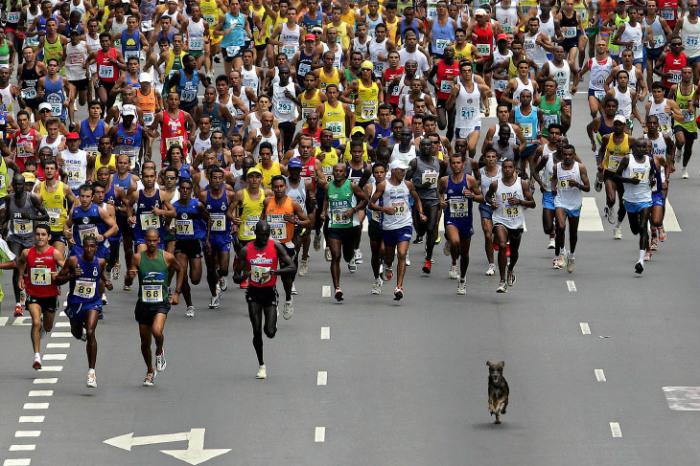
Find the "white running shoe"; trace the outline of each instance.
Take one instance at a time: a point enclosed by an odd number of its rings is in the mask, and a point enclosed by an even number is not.
[[[256,375],[257,380],[258,379],[266,379],[267,376],[266,371],[266,366],[264,365],[260,365]]]
[[[294,313],[293,303],[293,300],[291,300],[285,302],[283,313],[283,316],[285,320],[290,320]]]
[[[92,388],[97,388],[96,375],[93,373],[89,373],[87,377],[87,381],[86,383],[87,387]]]
[[[382,286],[383,282],[381,278],[379,277],[372,283],[372,287],[371,294],[376,295],[377,295],[381,294],[382,290]]]
[[[149,372],[145,378],[143,382],[143,386],[151,387],[154,386],[154,382],[156,377],[156,372]]]
[[[622,238],[622,233],[621,228],[614,228],[614,239],[617,240],[621,240]]]
[[[298,292],[295,286],[295,284],[293,281],[292,285],[291,294],[294,295],[298,295]]]
[[[688,172],[686,168],[683,168],[681,174],[681,179],[688,179],[689,177],[689,176]]]
[[[106,294],[107,293],[103,293],[101,298],[102,300],[102,305],[108,305],[108,300]]]
[[[497,289],[497,293],[506,293],[507,291],[507,286],[506,281],[501,280]]]
[[[458,270],[457,265],[452,265],[449,272],[449,278],[452,279],[457,279],[459,278],[459,274]]]
[[[191,318],[193,318],[195,315],[195,310],[194,306],[188,306],[187,310],[186,311],[186,317]]]
[[[466,295],[467,290],[466,281],[467,280],[460,280],[458,283],[457,290],[457,294],[460,295]]]
[[[489,264],[489,265],[485,273],[486,276],[494,276],[496,268],[495,269],[495,264]]]
[[[166,369],[167,363],[164,353],[164,349],[163,351],[160,355],[156,354],[156,369],[158,372],[162,372]]]
[[[555,243],[555,239],[554,237],[550,237],[549,240],[548,247],[546,248],[551,249],[555,249],[556,244]]]
[[[573,273],[573,272],[575,268],[575,259],[570,257],[567,260],[567,264],[566,268],[568,273]]]
[[[357,268],[356,261],[354,257],[353,257],[348,264],[348,270],[351,274],[352,273],[356,272]]]
[[[305,261],[301,260],[299,266],[298,274],[301,278],[302,277],[307,275],[308,268],[307,261]]]
[[[354,253],[354,257],[356,265],[357,264],[362,264],[363,262],[363,255],[360,249],[356,249]]]
[[[222,277],[219,281],[219,288],[222,292],[227,290],[228,284],[226,277]]]
[[[332,259],[332,255],[330,249],[331,248],[326,247],[325,250],[325,257],[326,261],[330,262]]]
[[[393,277],[393,268],[388,266],[385,266],[383,271],[381,277],[383,281],[391,281]]]
[[[215,296],[211,297],[209,305],[210,310],[211,309],[218,309],[220,305],[220,294],[218,291]]]

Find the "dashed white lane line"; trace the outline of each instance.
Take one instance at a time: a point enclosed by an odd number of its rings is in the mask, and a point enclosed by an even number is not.
[[[321,340],[329,340],[330,338],[330,327],[321,327],[321,337],[320,335]]]
[[[37,448],[35,444],[25,444],[27,445],[21,444],[13,444],[15,445],[10,445],[9,450],[10,451],[33,451]]]
[[[54,327],[57,328],[70,328],[70,322],[66,322],[60,321],[62,322],[55,322]]]
[[[62,360],[60,361],[66,360],[67,356],[67,354],[46,354],[42,357],[44,361],[49,361]]]
[[[594,371],[596,378],[597,381],[600,382],[606,382],[606,378],[603,369],[595,369]]]
[[[16,459],[7,459],[3,462],[3,466],[29,466],[31,463],[31,459],[27,458],[20,458]]]
[[[316,427],[315,430],[315,440],[313,440],[317,443],[320,443],[325,442],[325,427]]]
[[[29,397],[49,397],[53,396],[54,392],[53,390],[31,390],[28,394]]]
[[[590,327],[589,327],[588,323],[582,322],[580,323],[579,323],[581,331],[583,335],[590,335],[591,333]]]
[[[0,326],[5,326],[7,323],[9,319],[8,317],[0,317]]]
[[[17,438],[34,437],[38,437],[42,434],[40,430],[34,430],[32,431],[16,431],[15,433],[15,437]]]
[[[54,338],[73,338],[73,336],[71,332],[61,332],[55,331],[57,332],[51,332],[51,337]]]
[[[45,416],[20,416],[19,418],[19,422],[22,423],[43,423],[45,419]]]
[[[57,378],[38,378],[34,379],[33,384],[56,384],[58,380]]]
[[[326,386],[327,384],[327,378],[328,376],[327,371],[318,371],[317,378],[317,385],[320,386]]]
[[[42,368],[38,371],[43,372],[58,372],[62,371],[63,367],[64,366],[42,366]]]
[[[49,408],[50,403],[25,403],[23,407],[24,410],[45,410]]]
[[[30,326],[31,324],[31,316],[22,316],[24,317],[19,317],[15,318],[12,324],[14,326]]]
[[[622,434],[620,426],[618,422],[610,422],[610,427],[611,433],[613,438],[621,438]]]
[[[575,283],[573,280],[568,280],[566,281],[567,287],[569,292],[576,292],[577,290]]]
[[[326,298],[331,297],[331,287],[329,286],[322,286],[322,297]]]
[[[69,342],[64,342],[66,343],[47,343],[46,348],[49,349],[63,349],[71,347]]]

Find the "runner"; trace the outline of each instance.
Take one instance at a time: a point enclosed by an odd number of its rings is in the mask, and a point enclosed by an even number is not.
[[[34,189],[34,193],[43,204],[49,216],[49,221],[50,233],[49,244],[56,249],[63,255],[66,248],[66,241],[63,235],[64,225],[68,215],[67,208],[76,202],[76,197],[67,185],[59,180],[57,176],[58,170],[58,165],[55,160],[51,159],[43,163],[43,168],[45,176],[45,181],[41,181]]]
[[[473,66],[471,61],[463,60],[460,64],[460,76],[452,87],[450,95],[446,103],[447,110],[456,109],[455,124],[455,137],[468,139],[469,157],[474,158],[476,154],[476,149],[479,138],[481,126],[481,117],[480,104],[485,107],[484,117],[489,117],[488,97],[492,94],[488,87],[483,84],[478,84],[473,74]]]
[[[614,131],[607,135],[603,136],[597,159],[598,163],[598,172],[602,173],[605,185],[606,200],[605,214],[610,224],[615,224],[614,229],[614,239],[622,239],[621,224],[624,219],[626,212],[625,207],[622,201],[624,190],[624,186],[615,175],[618,170],[619,165],[624,156],[629,153],[634,141],[625,131],[626,125],[626,120],[624,116],[620,115],[616,115],[614,119]],[[615,223],[613,209],[615,202],[616,194],[620,199],[620,204],[617,215],[617,220]]]

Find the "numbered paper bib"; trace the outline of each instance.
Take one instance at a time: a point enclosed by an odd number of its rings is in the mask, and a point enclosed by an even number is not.
[[[332,212],[332,223],[339,225],[346,225],[350,223],[352,219],[346,216],[346,209],[334,209]]]
[[[366,105],[362,105],[361,110],[361,118],[364,120],[373,120],[376,116],[376,101],[371,101]]]
[[[258,222],[258,218],[253,219],[255,220],[248,220],[244,222],[243,227],[243,235],[247,237],[255,236],[255,228]]]
[[[491,54],[491,44],[477,44],[476,48],[479,53],[483,56],[490,56]]]
[[[191,37],[190,39],[189,37],[188,45],[190,50],[199,51],[203,50],[203,38],[201,37]]]
[[[296,52],[296,48],[294,47],[284,47],[281,49],[281,53],[285,54],[287,56],[289,60],[291,60]]]
[[[186,102],[190,102],[194,101],[197,97],[197,90],[187,89],[183,89],[181,92],[180,96],[182,101]]]
[[[571,176],[567,176],[565,177],[559,178],[559,187],[562,189],[566,190],[570,189],[570,182],[573,178]]]
[[[594,92],[594,96],[597,100],[602,101],[605,97],[606,94],[604,90],[595,90]]]
[[[526,140],[529,139],[533,139],[533,124],[531,123],[520,122],[519,125],[521,129],[522,133]]]
[[[73,54],[69,55],[69,64],[72,65],[82,65],[84,61],[84,56],[81,54]]]
[[[449,45],[450,41],[446,39],[436,39],[436,50],[439,51],[444,51],[445,48]]]
[[[468,201],[463,198],[454,198],[449,200],[449,205],[450,215],[456,218],[467,217],[469,213],[468,210]]]
[[[696,35],[690,35],[686,37],[685,43],[686,47],[692,48],[696,48],[699,44],[699,40],[700,36]]]
[[[571,38],[575,38],[577,34],[577,32],[576,27],[570,26],[568,27],[561,27],[561,28],[564,38],[570,39]]]
[[[677,70],[672,70],[668,72],[672,75],[668,78],[668,82],[675,83],[680,83],[681,81],[681,71]]]
[[[443,93],[448,93],[452,92],[453,82],[448,80],[443,80],[445,81],[441,81],[439,90]]]
[[[114,68],[113,66],[109,66],[101,65],[103,66],[99,66],[98,75],[100,78],[107,79],[113,79],[114,77]]]
[[[662,47],[665,43],[665,36],[663,35],[655,35],[653,38],[653,48],[658,48]]]
[[[180,146],[182,149],[184,146],[184,140],[183,136],[178,136],[174,137],[166,138],[166,147],[168,150],[171,146],[176,145]]]
[[[476,107],[462,107],[460,110],[460,117],[463,119],[471,119],[475,117],[476,111]]]
[[[267,267],[255,265],[251,265],[251,273],[250,277],[253,282],[258,283],[263,283],[269,280],[269,275],[271,271],[271,267]]]
[[[504,213],[506,217],[519,217],[521,214],[521,208],[519,205],[513,206],[504,205]]]
[[[310,72],[311,70],[311,65],[308,63],[300,63],[298,67],[297,74],[299,76],[304,76]]]
[[[13,12],[9,12],[7,16],[7,22],[12,23],[17,23],[19,20],[20,16],[20,12],[14,11]]]
[[[674,19],[675,15],[673,10],[671,9],[664,9],[660,10],[660,17],[667,21],[671,21]]]
[[[402,201],[396,201],[391,203],[391,208],[392,206],[395,210],[394,215],[405,215],[408,211],[408,207],[406,203]]]
[[[216,19],[215,15],[209,14],[205,14],[207,15],[203,15],[203,17],[204,21],[208,23],[210,26],[214,26],[216,23]]]
[[[556,96],[562,99],[565,97],[566,93],[566,89],[564,88],[557,88],[556,92]]]
[[[41,286],[46,286],[51,285],[51,269],[44,267],[32,267],[30,270],[30,281],[32,285]]]
[[[78,225],[79,230],[78,231],[79,238],[81,242],[82,243],[85,237],[89,235],[95,236],[96,237],[98,233],[97,228],[97,227],[93,225],[81,228],[81,225]]]
[[[138,50],[126,50],[124,54],[124,59],[126,62],[129,58],[133,57],[138,59],[139,57],[140,51]]]
[[[278,101],[277,105],[277,109],[278,113],[285,115],[291,113],[293,109],[293,104],[291,101],[284,99],[286,100],[282,100]]]
[[[281,241],[287,239],[286,228],[286,223],[269,223],[270,229],[270,237],[274,240]]]
[[[152,20],[143,20],[141,23],[141,30],[146,32],[152,30],[153,28],[152,24]]]
[[[52,227],[61,225],[60,224],[60,218],[62,213],[62,209],[58,208],[52,208],[50,209],[46,208],[47,212],[49,216],[49,222]]]
[[[142,230],[155,229],[159,229],[161,225],[160,222],[160,217],[156,215],[151,212],[144,212],[140,214],[140,222]]]
[[[1,174],[0,177],[0,189],[2,189],[6,187],[6,178],[4,174]]]
[[[24,219],[15,219],[12,221],[13,225],[13,233],[16,235],[24,235],[29,234],[33,232],[33,225],[32,220]]]
[[[61,103],[51,103],[51,113],[52,117],[57,117],[61,116],[63,109],[63,104]]]
[[[327,183],[331,183],[334,179],[332,171],[333,171],[333,167],[331,166],[322,166],[322,169],[326,179]]]
[[[144,124],[147,126],[149,126],[153,123],[154,119],[154,114],[152,113],[144,113],[143,116]]]
[[[179,219],[175,219],[176,230],[176,234],[180,236],[194,236],[193,220],[189,219],[185,220]]]
[[[431,187],[435,187],[437,183],[438,172],[434,171],[424,171],[421,177],[421,180],[422,184],[430,183]]]
[[[37,92],[35,88],[31,88],[33,89],[25,89],[21,90],[21,97],[26,100],[29,99],[35,99],[37,96]]]
[[[370,210],[371,215],[371,219],[376,222],[380,222],[381,220],[381,212]]]
[[[547,128],[552,124],[558,123],[558,115],[543,115],[543,118],[544,128]]]
[[[210,214],[211,222],[211,232],[226,232],[226,218],[225,214],[216,213],[218,214]]]
[[[326,129],[329,129],[333,134],[335,138],[344,136],[344,125],[340,122],[327,122],[326,125]]]
[[[73,291],[73,295],[80,298],[87,299],[94,298],[97,286],[95,281],[89,280],[76,280],[75,286]]]
[[[142,302],[151,303],[159,303],[163,301],[162,285],[142,285]]]
[[[505,80],[494,80],[494,89],[499,91],[502,92],[506,89],[507,85],[508,82]]]
[[[611,155],[609,158],[608,165],[608,169],[613,171],[617,170],[617,169],[622,158],[621,156],[615,156]]]
[[[637,168],[639,169],[632,169],[630,173],[630,178],[632,179],[636,179],[642,181],[647,180],[648,176],[648,173],[646,169],[642,168]]]

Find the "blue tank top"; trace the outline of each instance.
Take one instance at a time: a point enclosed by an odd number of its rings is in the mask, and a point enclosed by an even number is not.
[[[179,170],[179,176],[183,178],[191,178],[191,174],[190,172],[191,166],[183,163]]]
[[[46,23],[47,19],[44,18],[42,14],[39,14],[38,19],[39,17],[39,23],[37,27],[37,32],[42,32],[42,30],[45,34],[47,30],[46,27]],[[58,22],[55,14],[52,14],[50,19],[52,19],[56,20],[58,25]],[[39,37],[43,36],[40,33],[38,37]]]
[[[232,227],[231,222],[226,215],[229,206],[225,188],[223,191],[222,196],[218,199],[212,198],[209,187],[208,187],[206,191],[207,192],[206,203],[205,207],[209,214],[212,221],[211,236],[230,236],[230,232]]]
[[[391,137],[392,133],[391,128],[391,124],[387,129],[383,129],[377,122],[374,123],[375,131],[375,135],[374,140],[370,142],[370,146],[375,149],[377,149],[379,142],[385,137]]]
[[[44,102],[50,103],[52,108],[51,117],[57,117],[62,120],[65,120],[67,116],[67,108],[63,105],[66,99],[66,98],[63,88],[63,79],[60,75],[58,81],[54,82],[50,80],[47,75],[44,84],[44,89],[45,93],[44,98]]]
[[[193,105],[197,105],[197,92],[199,84],[199,79],[197,70],[194,70],[192,74],[192,78],[187,78],[183,68],[180,72],[180,78],[179,82],[176,86],[177,93],[180,94],[180,106],[189,107]]]
[[[212,131],[218,130],[224,132],[224,136],[228,134],[229,126],[228,122],[221,118],[220,110],[220,105],[217,101],[211,111],[207,109],[207,105],[203,103],[202,110],[202,115],[208,115],[210,118]]]
[[[304,28],[309,32],[313,26],[323,26],[323,20],[321,11],[318,11],[316,18],[312,19],[308,16],[308,12],[303,15],[303,22]]]
[[[116,134],[116,145],[123,145],[127,146],[140,148],[142,139],[142,127],[139,125],[137,125],[137,131],[133,134],[129,134],[125,131],[122,123],[120,123]]]
[[[532,106],[532,110],[529,116],[523,116],[520,110],[520,106],[515,107],[514,116],[515,123],[519,125],[522,131],[528,145],[534,145],[535,142],[540,140],[537,136],[538,132],[538,107]]]
[[[115,209],[120,205],[120,201],[118,199],[116,195],[115,184],[116,183],[112,182],[108,191],[106,191],[104,198],[104,203],[108,203],[112,202],[115,208]]]
[[[99,138],[105,135],[105,124],[104,120],[99,120],[94,130],[92,130],[87,119],[81,120],[79,133],[81,141],[79,148],[85,150],[96,151],[98,146]]]
[[[120,179],[116,174],[113,178],[112,182],[113,186],[115,185],[121,188],[126,192],[131,186],[131,182],[133,174],[132,173],[128,173],[125,179]]]
[[[162,203],[159,190],[153,197],[148,197],[144,195],[143,191],[139,191],[137,207],[135,211],[135,215],[136,223],[134,229],[134,238],[140,240],[144,239],[144,234],[147,229],[156,229],[159,231],[161,245],[164,241],[164,217],[156,215],[152,212],[154,208],[162,209]]]
[[[231,29],[230,33],[224,36],[221,42],[221,47],[225,48],[229,46],[234,46],[243,47],[245,43],[244,35],[246,20],[245,16],[240,11],[237,17],[232,16],[230,12],[227,12],[225,16],[225,24],[223,28],[224,30]]]
[[[178,201],[173,204],[176,211],[175,223],[176,227],[176,233],[175,235],[178,240],[186,240],[190,239],[203,240],[206,238],[206,233],[207,225],[198,208],[199,199],[191,199],[185,207]]]
[[[121,32],[121,49],[123,57],[126,62],[130,57],[134,57],[139,58],[140,44],[140,31],[137,29],[133,34],[129,34],[126,29]]]
[[[302,47],[299,52],[300,54],[299,59],[297,63],[297,79],[298,83],[303,90],[305,88],[304,79],[305,75],[312,72],[312,67],[314,54],[308,55],[304,53],[304,49]]]
[[[448,20],[446,26],[440,26],[439,21],[437,17],[434,18],[432,26],[432,39],[431,48],[432,53],[441,56],[443,55],[445,47],[449,44],[453,43],[455,39],[455,32],[452,21],[448,15]]]
[[[173,37],[175,33],[175,31],[169,31],[167,35],[168,42],[172,43]],[[158,34],[158,41],[164,37],[163,34],[162,29]]]
[[[400,27],[400,33],[401,41],[404,42],[405,37],[405,33],[408,29],[412,29],[416,33],[417,37],[419,33],[418,26],[418,22],[417,18],[414,18],[414,19],[410,26],[406,26],[405,18],[401,20]]]
[[[107,230],[100,231],[100,225],[106,226],[100,215],[98,206],[92,203],[88,210],[83,210],[81,206],[74,207],[71,213],[71,219],[73,223],[73,239],[76,245],[82,245],[82,237],[88,234],[97,235],[102,233]]]
[[[126,80],[126,84],[130,86],[135,89],[139,89],[141,86],[140,87],[140,82],[138,81],[135,82],[131,80],[129,74],[127,73],[125,74]]]
[[[75,27],[72,27],[71,25],[70,22],[66,23],[62,33],[65,37],[70,37],[70,33],[74,30],[78,32],[79,36],[84,34],[83,28],[82,30],[82,26],[79,22]]]
[[[69,285],[70,290],[68,294],[67,300],[69,304],[92,304],[101,303],[101,297],[99,293],[99,283],[100,277],[99,260],[96,256],[92,262],[86,262],[79,254],[77,257],[78,265],[82,271],[81,275],[76,278],[71,278]]]
[[[451,224],[460,227],[468,228],[473,235],[472,220],[472,210],[473,200],[464,196],[464,191],[468,189],[466,175],[463,175],[463,179],[458,183],[453,183],[452,176],[448,176],[448,184],[445,197],[448,203],[448,207],[445,211],[445,220],[446,224]]]

